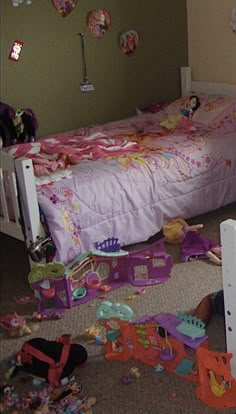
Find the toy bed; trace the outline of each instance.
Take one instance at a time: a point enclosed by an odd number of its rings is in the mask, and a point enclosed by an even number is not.
[[[45,237],[51,237],[56,247],[55,259],[66,263],[72,261],[75,256],[93,247],[94,243],[113,236],[118,237],[121,246],[144,241],[160,231],[164,223],[171,218],[179,216],[186,219],[215,209],[236,201],[236,85],[219,84],[192,81],[190,68],[185,67],[181,69],[182,98],[174,102],[155,114],[145,113],[128,119],[60,134],[40,140],[35,143],[10,147],[1,151],[1,231],[15,238],[26,241],[28,247],[46,244]],[[186,101],[186,96],[194,93],[200,97],[201,105],[194,115],[193,121],[178,124],[175,128],[161,126],[161,122],[168,120],[171,125]],[[232,296],[231,290],[227,296],[230,310],[233,305]],[[224,277],[227,285],[228,272],[224,272]],[[47,225],[42,226],[42,213]]]

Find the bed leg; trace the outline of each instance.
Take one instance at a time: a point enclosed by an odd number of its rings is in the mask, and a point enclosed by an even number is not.
[[[41,224],[40,217],[39,207],[38,205],[37,194],[34,175],[32,160],[28,159],[19,159],[21,158],[15,160],[15,166],[17,175],[19,196],[20,197],[21,207],[24,224],[24,228],[26,244],[28,248],[33,244],[40,240],[41,238],[45,238],[45,233]],[[32,267],[32,261],[29,256],[30,267]]]

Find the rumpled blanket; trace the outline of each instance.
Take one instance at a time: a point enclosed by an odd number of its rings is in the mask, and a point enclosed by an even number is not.
[[[108,156],[119,155],[132,152],[139,150],[139,144],[120,137],[110,137],[102,133],[98,132],[87,136],[81,136],[76,134],[63,134],[44,139],[40,141],[12,146],[4,149],[15,157],[24,157],[32,159],[33,163],[35,176],[39,177],[52,174],[59,170],[65,170],[68,166],[77,164],[82,160],[96,160]]]

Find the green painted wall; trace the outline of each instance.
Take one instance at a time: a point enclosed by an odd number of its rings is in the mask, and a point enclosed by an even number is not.
[[[15,9],[9,0],[1,0],[1,100],[15,107],[31,107],[37,115],[40,126],[38,136],[69,130],[81,126],[113,120],[133,115],[138,104],[147,104],[154,101],[174,98],[180,95],[179,66],[188,64],[187,33],[187,19],[186,0],[148,0],[144,1],[130,0],[80,0],[72,13],[64,18],[57,13],[50,0],[32,0],[31,7],[24,4]],[[105,7],[111,14],[112,18],[110,29],[101,40],[96,39],[89,31],[86,24],[86,17],[89,11]],[[136,29],[140,36],[140,45],[132,56],[123,55],[118,46],[118,33],[130,29]],[[95,88],[95,92],[85,94],[80,92],[80,83],[83,77],[81,50],[79,32],[84,32],[88,76]],[[14,39],[22,40],[24,44],[19,62],[11,62],[8,57]]]

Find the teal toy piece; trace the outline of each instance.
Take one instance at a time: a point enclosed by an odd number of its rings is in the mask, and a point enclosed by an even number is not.
[[[87,289],[85,287],[81,286],[81,287],[76,288],[73,292],[72,296],[73,300],[76,300],[81,299],[85,297],[87,293]]]
[[[183,358],[183,359],[175,369],[175,372],[182,375],[187,376],[190,374],[195,362],[194,361],[187,358]]]
[[[121,249],[121,250],[113,252],[107,252],[97,249],[92,249],[94,250],[90,250],[90,252],[92,255],[104,257],[119,257],[128,256],[129,252]]]
[[[97,309],[96,314],[97,319],[100,320],[104,320],[108,319],[115,318],[119,319],[123,321],[128,321],[132,319],[133,315],[133,311],[129,306],[118,303],[113,303],[109,301],[104,301],[102,302],[101,302]]]
[[[154,367],[155,372],[163,372],[164,368],[161,364],[158,364],[155,366]]]
[[[183,322],[179,324],[176,328],[176,330],[183,334],[188,336],[193,339],[199,338],[204,336],[205,334],[205,325],[199,318],[195,317],[195,316],[182,314],[181,312],[178,312],[177,315],[179,319],[183,321]]]
[[[116,340],[120,335],[120,331],[110,330],[111,331],[107,331],[106,335],[106,339],[111,342],[117,341]]]

